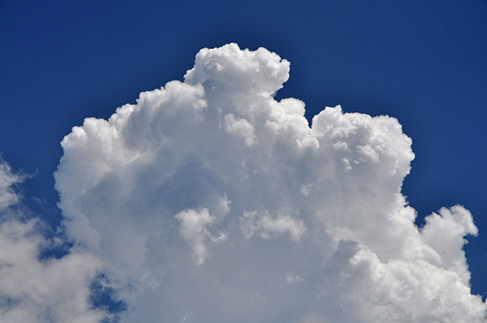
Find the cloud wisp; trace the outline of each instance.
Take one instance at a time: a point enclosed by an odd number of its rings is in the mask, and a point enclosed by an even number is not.
[[[93,292],[92,284],[100,280],[98,276],[103,272],[103,262],[94,255],[88,252],[83,248],[74,247],[63,253],[62,257],[47,256],[48,252],[57,249],[64,244],[63,237],[49,234],[50,228],[38,218],[31,215],[21,203],[21,198],[14,187],[25,179],[20,175],[13,172],[8,164],[2,161],[0,167],[0,321],[12,323],[38,322],[42,323],[61,322],[94,323],[115,318],[116,316],[96,304],[97,300]],[[107,288],[101,287],[97,291],[102,292]]]
[[[402,182],[414,157],[409,140],[398,121],[392,117],[343,112],[340,106],[326,108],[313,118],[311,127],[304,116],[305,106],[301,100],[289,98],[276,101],[274,95],[289,78],[290,63],[262,47],[256,51],[242,50],[234,43],[214,49],[203,49],[197,54],[194,67],[185,73],[184,82],[173,81],[156,90],[142,93],[136,103],[122,106],[107,120],[88,118],[62,141],[64,153],[55,176],[62,212],[64,233],[83,257],[89,257],[80,276],[92,278],[101,272],[116,288],[117,296],[127,304],[127,310],[118,318],[123,322],[482,322],[487,308],[480,297],[470,293],[470,277],[463,249],[465,235],[478,234],[471,215],[462,205],[444,209],[427,217],[424,227],[418,228],[414,222],[416,213],[401,193]],[[80,299],[85,299],[90,291],[79,287]],[[3,190],[4,200],[13,199],[8,190]],[[74,253],[55,261],[61,262],[78,255]],[[28,240],[32,249],[39,243]],[[101,315],[99,309],[87,313]]]

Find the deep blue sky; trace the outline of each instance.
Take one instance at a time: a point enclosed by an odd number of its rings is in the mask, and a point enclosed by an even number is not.
[[[76,125],[81,125],[85,117],[107,118],[121,105],[134,102],[140,92],[157,88],[174,79],[182,80],[185,71],[193,66],[194,56],[202,47],[217,47],[235,41],[242,49],[264,47],[291,61],[291,77],[277,97],[294,97],[305,101],[309,118],[327,106],[341,104],[345,112],[359,112],[373,115],[386,114],[398,118],[406,134],[413,138],[413,149],[416,155],[411,174],[405,180],[404,193],[421,218],[442,207],[461,204],[471,211],[481,234],[465,247],[472,274],[472,293],[487,295],[487,278],[484,272],[487,256],[487,131],[485,127],[487,100],[487,0],[313,1],[108,1],[0,1],[0,151],[3,158],[17,170],[33,175],[22,187],[28,205],[56,226],[61,216],[55,207],[58,198],[52,175],[62,155],[60,141]]]

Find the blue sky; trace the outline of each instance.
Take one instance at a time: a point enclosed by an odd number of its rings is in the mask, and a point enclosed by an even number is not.
[[[422,218],[444,206],[462,205],[471,211],[480,236],[471,238],[465,248],[470,269],[473,294],[487,295],[487,278],[484,273],[487,250],[487,189],[487,147],[485,122],[487,114],[487,1],[347,1],[241,1],[229,2],[207,1],[102,1],[0,1],[0,151],[3,159],[15,169],[33,175],[21,185],[25,203],[56,227],[63,216],[56,206],[59,198],[54,186],[53,174],[63,153],[60,143],[73,126],[80,126],[86,117],[109,118],[119,106],[134,102],[140,92],[153,90],[172,80],[183,80],[184,73],[193,66],[195,54],[202,48],[218,47],[231,42],[252,50],[264,47],[291,62],[290,78],[275,98],[297,97],[306,103],[306,116],[309,120],[326,106],[341,105],[344,111],[396,117],[403,126],[403,130],[413,141],[412,148],[416,156],[403,185],[403,193],[410,205],[418,211],[420,225]]]

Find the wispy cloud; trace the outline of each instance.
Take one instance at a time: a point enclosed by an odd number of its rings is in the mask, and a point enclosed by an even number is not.
[[[72,248],[60,258],[45,256],[46,251],[58,248],[63,242],[61,237],[48,238],[49,228],[38,218],[26,213],[26,209],[19,204],[21,199],[13,186],[22,180],[23,176],[14,173],[6,163],[2,162],[0,166],[0,198],[1,202],[0,217],[0,321],[13,323],[38,322],[77,322],[82,323],[99,322],[103,319],[113,317],[112,314],[94,305],[92,301],[92,291],[91,284],[96,280],[96,276],[103,268],[102,261],[84,249]]]

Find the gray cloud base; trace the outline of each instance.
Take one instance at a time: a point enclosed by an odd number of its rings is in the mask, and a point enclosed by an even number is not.
[[[262,48],[256,51],[242,50],[234,43],[218,48],[201,50],[196,57],[194,68],[186,73],[184,82],[174,81],[157,90],[141,93],[136,105],[121,106],[108,120],[88,118],[81,127],[76,127],[62,142],[64,153],[55,176],[67,237],[103,262],[104,273],[116,284],[119,296],[127,302],[129,310],[122,316],[122,322],[482,322],[487,308],[479,296],[470,295],[469,274],[463,249],[464,235],[478,234],[469,212],[459,205],[428,216],[423,229],[414,225],[415,210],[408,206],[401,192],[402,181],[409,172],[412,158],[411,142],[395,118],[343,112],[340,106],[326,108],[314,117],[310,128],[304,116],[305,108],[303,101],[291,98],[276,101],[273,96],[289,77],[289,62]]]

